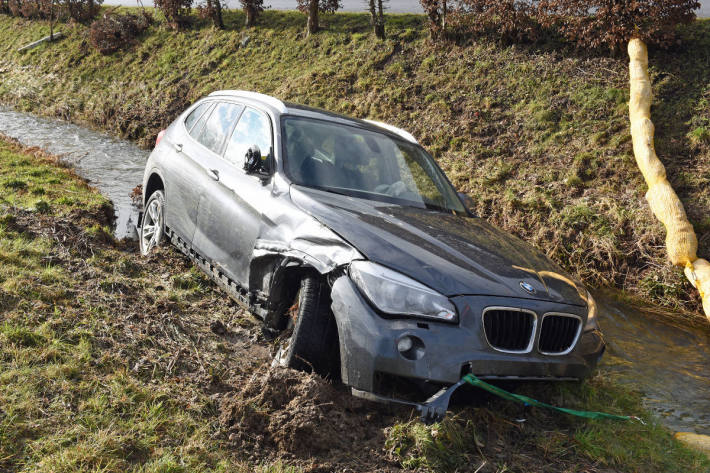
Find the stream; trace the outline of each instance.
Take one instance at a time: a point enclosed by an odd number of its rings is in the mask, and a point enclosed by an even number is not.
[[[130,196],[132,189],[142,183],[143,173],[149,151],[141,149],[129,141],[117,139],[101,133],[73,124],[58,120],[39,117],[0,105],[0,132],[18,140],[26,146],[35,146],[60,157],[62,161],[72,166],[76,172],[113,202],[116,215],[115,234],[117,238],[136,238],[137,209],[132,203]]]
[[[633,387],[642,393],[646,407],[655,413],[663,424],[672,430],[710,434],[710,326],[700,324],[695,327],[672,324],[673,318],[650,313],[618,302],[612,289],[596,294],[600,308],[599,322],[608,344],[606,352],[599,367],[601,372],[619,382]],[[143,169],[149,152],[129,142],[59,120],[38,117],[0,106],[0,133],[17,139],[26,146],[36,146],[60,157],[113,202],[116,213],[115,235],[119,238],[134,237],[137,212],[130,199],[131,190],[142,181]]]

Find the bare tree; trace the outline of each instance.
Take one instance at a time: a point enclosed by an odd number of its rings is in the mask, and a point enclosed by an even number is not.
[[[309,0],[308,11],[307,29],[307,33],[309,36],[317,32],[319,28],[319,15],[318,0]]]
[[[197,6],[199,16],[203,18],[212,20],[212,21],[217,28],[222,29],[224,28],[222,13],[222,0],[205,0],[205,4]]]
[[[445,31],[447,11],[447,0],[419,0],[430,21],[430,30],[432,38],[437,38]]]
[[[373,27],[373,31],[377,38],[381,39],[385,39],[385,23],[383,2],[386,0],[368,0],[368,5],[371,16],[371,22]]]
[[[245,13],[245,26],[250,27],[254,25],[257,18],[264,10],[263,0],[239,0],[242,6]]]
[[[317,32],[320,28],[319,21],[319,13],[333,13],[339,9],[342,6],[340,0],[298,0],[298,10],[308,15],[307,26],[307,35],[309,36]]]
[[[54,27],[56,19],[55,12],[55,0],[51,0],[50,7],[50,41],[54,41]]]

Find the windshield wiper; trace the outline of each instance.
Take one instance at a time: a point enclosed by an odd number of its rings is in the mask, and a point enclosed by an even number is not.
[[[336,190],[336,188],[326,187],[327,186],[309,185],[302,185],[303,187],[310,188],[326,192],[333,193],[339,195],[351,197],[355,197],[351,194],[341,190]]]

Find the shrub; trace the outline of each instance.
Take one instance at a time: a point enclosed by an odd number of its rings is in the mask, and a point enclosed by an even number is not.
[[[0,0],[0,12],[4,11],[2,5],[6,5],[6,10],[10,15],[33,19],[49,19],[53,17],[55,19],[64,20],[71,18],[78,22],[86,22],[92,19],[98,14],[103,0]]]
[[[454,28],[467,33],[484,34],[495,33],[507,40],[520,42],[525,41],[536,40],[540,33],[540,26],[534,18],[539,11],[539,2],[535,0],[456,0],[455,8],[452,15],[451,23]]]
[[[211,20],[216,27],[221,29],[225,27],[224,26],[222,14],[223,6],[221,0],[205,0],[205,2],[197,6],[198,15],[200,18],[207,19]]]
[[[258,16],[264,11],[263,0],[240,0],[240,4],[241,4],[245,13],[245,26],[249,27],[253,26]]]
[[[695,10],[701,7],[697,0],[549,0],[540,2],[540,17],[543,24],[556,29],[567,39],[581,46],[594,48],[605,47],[614,50],[623,49],[630,39],[639,38],[647,43],[667,48],[676,42],[676,30],[678,25],[692,22],[695,18]]]
[[[154,0],[155,7],[159,9],[165,17],[169,26],[174,29],[179,29],[187,24],[192,5],[192,0]]]
[[[695,20],[695,10],[701,6],[697,0],[448,0],[452,7],[450,24],[455,34],[495,34],[512,41],[533,41],[539,39],[543,31],[548,30],[582,48],[606,48],[614,51],[624,47],[631,38],[639,38],[650,44],[666,48],[675,43],[677,26]],[[443,26],[442,14],[445,15],[445,0],[420,0],[429,17],[433,36]]]
[[[102,54],[109,54],[128,47],[135,42],[135,38],[148,28],[153,22],[153,17],[144,11],[139,15],[131,14],[115,15],[107,14],[102,18],[93,22],[90,27],[89,38],[92,45]]]
[[[340,0],[316,0],[318,5],[318,10],[322,13],[333,13],[343,6]],[[298,10],[307,14],[311,0],[297,0],[297,5]]]
[[[96,17],[100,10],[103,0],[59,0],[61,8],[66,14],[74,20],[81,23],[85,23]]]
[[[420,0],[420,3],[429,20],[430,32],[432,38],[438,38],[444,30],[447,6],[447,0]]]
[[[14,16],[35,19],[45,19],[50,17],[52,5],[52,0],[6,0],[7,8],[7,12]]]

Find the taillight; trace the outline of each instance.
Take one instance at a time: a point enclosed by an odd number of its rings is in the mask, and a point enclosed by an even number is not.
[[[156,139],[155,146],[158,146],[159,142],[160,142],[164,135],[166,130],[161,130],[158,134]]]

